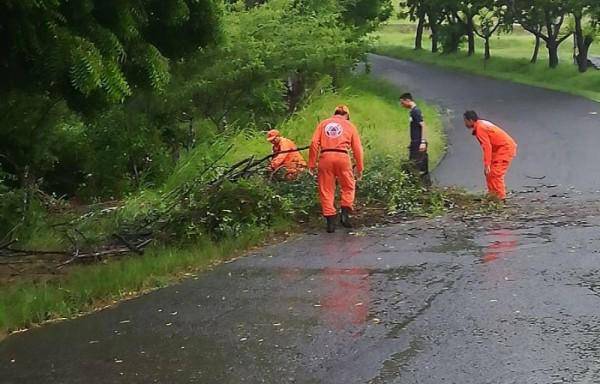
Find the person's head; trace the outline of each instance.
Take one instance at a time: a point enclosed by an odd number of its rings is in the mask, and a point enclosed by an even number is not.
[[[269,130],[267,134],[267,141],[268,141],[273,144],[278,144],[281,139],[281,136],[279,131],[277,130]]]
[[[405,93],[400,96],[400,103],[404,108],[411,109],[415,104],[412,94],[408,93]]]
[[[474,129],[475,124],[479,119],[479,118],[476,112],[472,110],[468,110],[463,114],[465,126],[470,129]]]
[[[337,116],[346,119],[346,120],[350,120],[350,113],[349,108],[345,105],[338,105],[335,110],[334,112],[334,116]]]

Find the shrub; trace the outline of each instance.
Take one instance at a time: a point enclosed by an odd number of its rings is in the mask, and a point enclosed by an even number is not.
[[[442,47],[442,52],[445,54],[454,53],[458,52],[461,47],[465,42],[465,35],[466,31],[464,25],[460,23],[449,23],[441,26],[439,30],[439,40]]]
[[[270,226],[276,216],[280,215],[285,204],[283,196],[277,194],[261,177],[254,177],[249,179],[232,182],[226,182],[207,196],[205,192],[191,195],[185,207],[174,214],[176,218],[172,219],[171,229],[179,238],[189,239],[200,237],[207,235],[216,240],[239,237],[245,230]]]
[[[365,202],[371,204],[380,204],[387,208],[389,213],[404,212],[415,213],[424,209],[423,203],[424,191],[418,179],[411,171],[410,166],[407,162],[400,160],[396,157],[388,155],[374,158],[364,174],[364,181],[359,185],[358,196]]]

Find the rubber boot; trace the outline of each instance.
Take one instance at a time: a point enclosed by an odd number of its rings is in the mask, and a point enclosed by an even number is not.
[[[333,215],[335,216],[328,216],[327,215],[326,220],[327,226],[326,224],[327,229],[327,233],[334,233],[336,229],[336,220],[337,216]]]
[[[342,207],[341,210],[341,224],[346,228],[352,228],[352,225],[350,221],[350,215],[351,209],[346,207]]]

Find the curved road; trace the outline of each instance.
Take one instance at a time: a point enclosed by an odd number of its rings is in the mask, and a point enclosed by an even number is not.
[[[467,109],[474,109],[484,118],[494,121],[508,131],[519,142],[519,154],[507,178],[508,186],[518,191],[540,184],[557,185],[559,189],[570,190],[584,194],[594,193],[600,189],[600,104],[586,99],[562,93],[467,74],[459,73],[424,65],[371,54],[370,60],[374,74],[412,92],[415,97],[430,101],[449,111],[449,123],[447,127],[449,146],[448,154],[435,173],[437,181],[442,184],[463,186],[471,190],[484,188],[482,173],[481,152],[476,142],[468,133],[462,120],[462,113]],[[532,178],[543,178],[543,182]]]
[[[451,214],[441,219],[407,221],[383,228],[367,228],[353,233],[307,234],[219,267],[200,276],[91,315],[13,335],[0,342],[0,382],[4,384],[75,383],[178,383],[435,384],[497,384],[600,383],[600,236],[600,204],[589,199],[569,199],[542,193],[531,199],[529,194],[516,196],[503,214],[494,216]],[[521,142],[521,154],[510,180],[517,189],[527,189],[533,177],[547,176],[542,182],[561,184],[565,192],[571,185],[586,195],[600,184],[594,146],[598,141],[598,116],[589,114],[599,106],[576,97],[434,69],[380,57],[372,57],[374,72],[423,97],[458,112],[451,114],[450,153],[436,173],[440,182],[477,188],[481,179],[479,148],[455,116],[467,106],[504,125]]]

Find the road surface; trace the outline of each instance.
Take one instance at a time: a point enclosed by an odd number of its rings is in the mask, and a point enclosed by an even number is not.
[[[529,176],[545,177],[544,183],[562,184],[555,188],[539,188],[537,194],[517,193],[504,214],[492,215],[457,213],[431,220],[419,219],[381,228],[367,228],[351,232],[307,234],[224,265],[181,284],[152,293],[98,313],[8,337],[0,345],[0,382],[8,384],[47,383],[248,383],[399,384],[600,383],[600,205],[592,200],[600,178],[592,163],[599,119],[590,113],[599,105],[572,96],[468,76],[373,56],[373,71],[422,97],[458,112],[471,106],[517,135],[522,151],[510,180],[516,190],[531,192]],[[477,145],[455,118],[451,116],[450,153],[435,174],[439,181],[477,189],[481,172]]]

